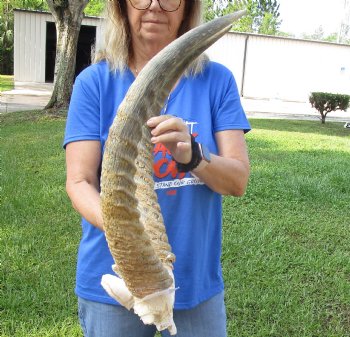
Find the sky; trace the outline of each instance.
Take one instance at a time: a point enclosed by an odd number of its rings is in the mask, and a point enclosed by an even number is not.
[[[315,32],[322,25],[325,35],[338,32],[344,11],[344,0],[279,0],[280,8],[280,17],[283,21],[280,27],[280,31],[291,33],[297,37],[302,35],[302,33],[311,34]]]

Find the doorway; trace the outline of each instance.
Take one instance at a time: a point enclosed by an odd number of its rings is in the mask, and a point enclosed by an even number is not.
[[[77,51],[76,58],[76,64],[75,77],[84,69],[91,64],[91,51],[96,39],[96,26],[90,26],[82,25],[80,31],[78,41]],[[54,79],[55,62],[56,54],[57,37],[55,23],[53,22],[47,22],[46,27],[46,50],[45,73],[45,82],[49,83],[53,83]]]

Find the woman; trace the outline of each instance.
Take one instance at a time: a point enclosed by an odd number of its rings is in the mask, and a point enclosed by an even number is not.
[[[174,316],[179,336],[189,337],[226,336],[226,319],[223,295],[223,282],[220,264],[221,240],[221,194],[239,196],[243,195],[247,185],[249,173],[249,162],[243,133],[251,129],[242,109],[234,78],[224,66],[205,61],[201,56],[190,68],[173,89],[163,109],[162,114],[147,121],[147,125],[152,129],[152,141],[154,145],[154,171],[155,187],[167,230],[169,241],[176,256],[174,272],[177,287]],[[109,2],[106,35],[106,46],[97,63],[84,70],[78,77],[74,86],[67,122],[65,140],[67,167],[67,191],[75,208],[82,216],[83,234],[78,255],[76,293],[78,297],[80,320],[85,337],[154,336],[155,326],[144,326],[133,312],[128,311],[107,295],[100,284],[101,276],[110,273],[113,262],[105,240],[100,204],[100,166],[109,129],[118,107],[135,78],[148,61],[167,45],[199,22],[201,1],[183,0],[120,0]],[[201,151],[192,151],[199,142]],[[162,336],[168,336],[168,332],[162,332]]]

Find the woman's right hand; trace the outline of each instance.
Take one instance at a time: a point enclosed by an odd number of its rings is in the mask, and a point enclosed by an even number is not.
[[[161,143],[168,149],[175,160],[180,163],[186,164],[190,162],[192,157],[191,138],[188,127],[181,118],[176,117],[169,115],[162,115],[160,116],[152,117],[147,121],[147,125],[152,129],[151,133],[152,135],[151,142],[154,144]]]

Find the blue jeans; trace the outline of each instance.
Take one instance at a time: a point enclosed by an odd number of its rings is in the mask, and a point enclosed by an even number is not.
[[[151,325],[144,325],[140,319],[133,311],[129,311],[123,307],[89,301],[78,297],[79,319],[85,337],[154,337],[156,330],[155,326]],[[226,315],[224,301],[224,291],[192,309],[186,310],[174,310],[174,319],[178,332],[176,337],[226,337]],[[162,332],[162,337],[171,337],[167,330]]]

